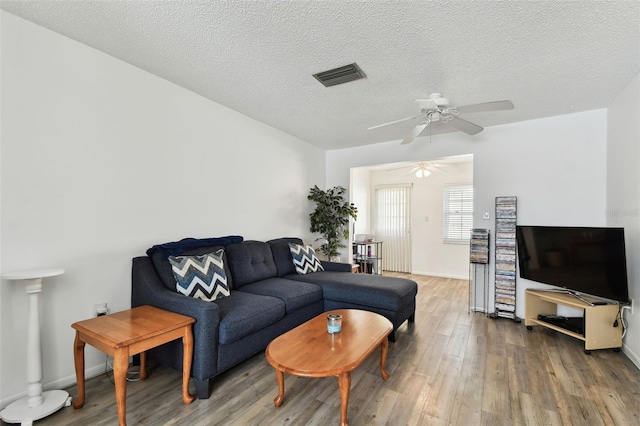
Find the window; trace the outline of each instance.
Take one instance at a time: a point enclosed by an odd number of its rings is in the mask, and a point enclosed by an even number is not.
[[[470,239],[470,234],[473,224],[473,186],[468,185],[462,186],[449,186],[444,188],[443,217],[443,243],[468,243]]]

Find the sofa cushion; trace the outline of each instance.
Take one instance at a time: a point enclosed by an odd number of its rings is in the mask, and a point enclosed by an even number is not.
[[[303,242],[300,238],[290,237],[281,238],[272,240],[266,242],[270,245],[272,252],[274,261],[278,271],[278,276],[281,277],[291,274],[297,273],[293,264],[291,252],[289,247],[289,243],[300,244],[302,246]]]
[[[176,281],[172,270],[172,266],[167,257],[164,257],[164,254],[159,252],[155,252],[151,254],[151,259],[154,266],[164,285],[171,290],[176,291]],[[180,255],[188,256],[195,255],[202,255],[215,252],[224,246],[204,246],[198,248],[192,249],[179,254]],[[227,280],[227,285],[231,291],[233,288],[233,282],[225,252],[223,255],[223,262]]]
[[[227,277],[224,269],[223,258],[224,249],[220,248],[215,252],[202,255],[184,256],[169,256],[168,259],[172,266],[172,270],[176,283],[176,290],[184,295],[201,299],[207,301],[213,301],[219,298],[229,296],[229,289],[227,283]]]
[[[277,276],[277,270],[270,247],[267,243],[258,241],[246,241],[226,246],[227,261],[233,278],[234,288],[239,288],[244,285]]]
[[[219,332],[219,342],[222,344],[230,343],[240,339],[274,323],[284,317],[285,313],[285,303],[280,299],[273,297],[258,295],[242,291],[232,291],[230,296],[215,301],[219,308],[220,319]]]
[[[322,288],[315,284],[294,281],[282,278],[271,278],[244,285],[239,291],[255,294],[275,297],[283,301],[285,305],[287,313],[295,311],[308,305],[323,299],[323,295]]]
[[[317,284],[323,288],[323,299],[339,301],[366,306],[370,306],[397,312],[413,301],[417,293],[417,284],[412,280],[396,277],[387,277],[380,275],[350,273],[325,271],[301,275],[290,275],[285,278]]]
[[[323,271],[324,269],[316,255],[314,250],[311,246],[289,243],[289,246],[292,257],[292,261],[294,265],[295,269],[298,274],[305,274],[313,272]]]

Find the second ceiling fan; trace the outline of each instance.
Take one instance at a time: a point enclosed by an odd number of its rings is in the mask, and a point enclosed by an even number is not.
[[[419,106],[419,115],[413,116],[374,126],[367,128],[370,130],[397,123],[410,120],[420,119],[420,123],[414,127],[410,133],[404,139],[401,144],[407,144],[413,141],[432,122],[440,121],[444,124],[449,123],[456,128],[470,135],[475,135],[484,129],[480,126],[459,117],[459,113],[470,113],[509,110],[513,109],[514,105],[511,101],[507,100],[488,102],[457,107],[451,106],[449,99],[443,97],[442,93],[433,93],[426,99],[416,99]]]

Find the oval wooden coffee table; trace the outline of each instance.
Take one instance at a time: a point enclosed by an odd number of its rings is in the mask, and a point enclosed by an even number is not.
[[[274,403],[277,408],[284,402],[284,373],[305,377],[322,377],[337,376],[339,385],[341,400],[341,426],[348,426],[347,414],[351,380],[351,372],[356,368],[377,348],[381,348],[380,370],[383,379],[390,377],[385,367],[388,349],[388,336],[393,329],[392,322],[379,314],[360,310],[346,309],[325,312],[273,340],[266,349],[266,359],[275,368],[279,391]],[[327,332],[327,316],[331,313],[342,314],[342,331],[332,335]]]

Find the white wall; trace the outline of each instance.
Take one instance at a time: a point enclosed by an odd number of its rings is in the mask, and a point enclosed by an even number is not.
[[[367,234],[371,232],[370,219],[370,202],[369,198],[371,177],[371,172],[365,168],[353,168],[351,175],[351,183],[349,188],[350,202],[354,204],[358,210],[357,219],[355,222],[355,226],[353,234]],[[353,235],[351,237],[353,240]]]
[[[1,206],[1,264],[3,272],[46,267],[65,267],[66,275],[45,281],[41,307],[44,382],[47,387],[61,387],[75,382],[72,346],[74,336],[71,323],[87,318],[94,303],[107,302],[112,312],[130,307],[130,258],[143,254],[150,245],[190,236],[205,237],[238,234],[254,240],[296,235],[310,241],[308,215],[312,205],[305,199],[311,185],[324,186],[324,151],[107,55],[1,11],[2,53]],[[21,284],[4,281],[0,284],[1,381],[0,400],[2,406],[25,393],[26,385],[25,365],[27,297]],[[104,355],[88,347],[86,364],[89,374],[103,371]]]
[[[495,235],[494,216],[489,220],[482,220],[482,211],[494,211],[495,196],[518,196],[518,223],[529,225],[565,225],[604,226],[606,202],[606,124],[607,114],[604,109],[492,127],[473,137],[457,132],[433,137],[432,142],[427,138],[421,138],[408,145],[400,145],[400,140],[370,146],[331,151],[327,153],[327,186],[348,185],[350,168],[394,162],[424,160],[467,154],[474,155],[473,181],[474,185],[474,228],[488,228]],[[516,314],[521,318],[524,314],[524,290],[537,284],[530,281],[518,279]],[[493,281],[493,254],[490,266],[491,284]]]
[[[427,178],[418,178],[412,173],[408,173],[408,169],[401,169],[389,171],[384,169],[371,172],[371,186],[408,183],[412,184],[411,207],[411,271],[415,274],[464,279],[468,279],[469,271],[468,259],[469,251],[469,244],[443,244],[443,195],[444,187],[453,184],[471,184],[473,180],[473,162],[444,164],[445,171],[436,170]],[[352,189],[355,197],[358,191]]]
[[[607,226],[625,227],[625,240],[626,240],[629,293],[635,304],[633,316],[628,309],[625,314],[629,327],[623,343],[625,352],[640,368],[640,265],[637,260],[640,256],[640,87],[640,75],[637,75],[632,81],[611,104],[608,110],[607,190]]]
[[[2,159],[2,137],[3,131],[1,110],[2,106],[0,102],[0,271],[3,271],[2,264],[2,225],[1,227],[2,219],[2,191],[1,193],[2,181],[1,165]],[[4,382],[2,364],[4,366],[2,352],[3,343],[2,323],[3,325],[2,317],[3,319],[2,299],[3,289],[0,287],[0,407],[2,407],[2,390]],[[2,15],[0,15],[0,98],[1,100],[3,91],[2,89],[3,85],[1,84],[3,75],[1,63],[2,57],[1,52],[3,36],[2,27]],[[0,286],[3,284],[0,281]]]

